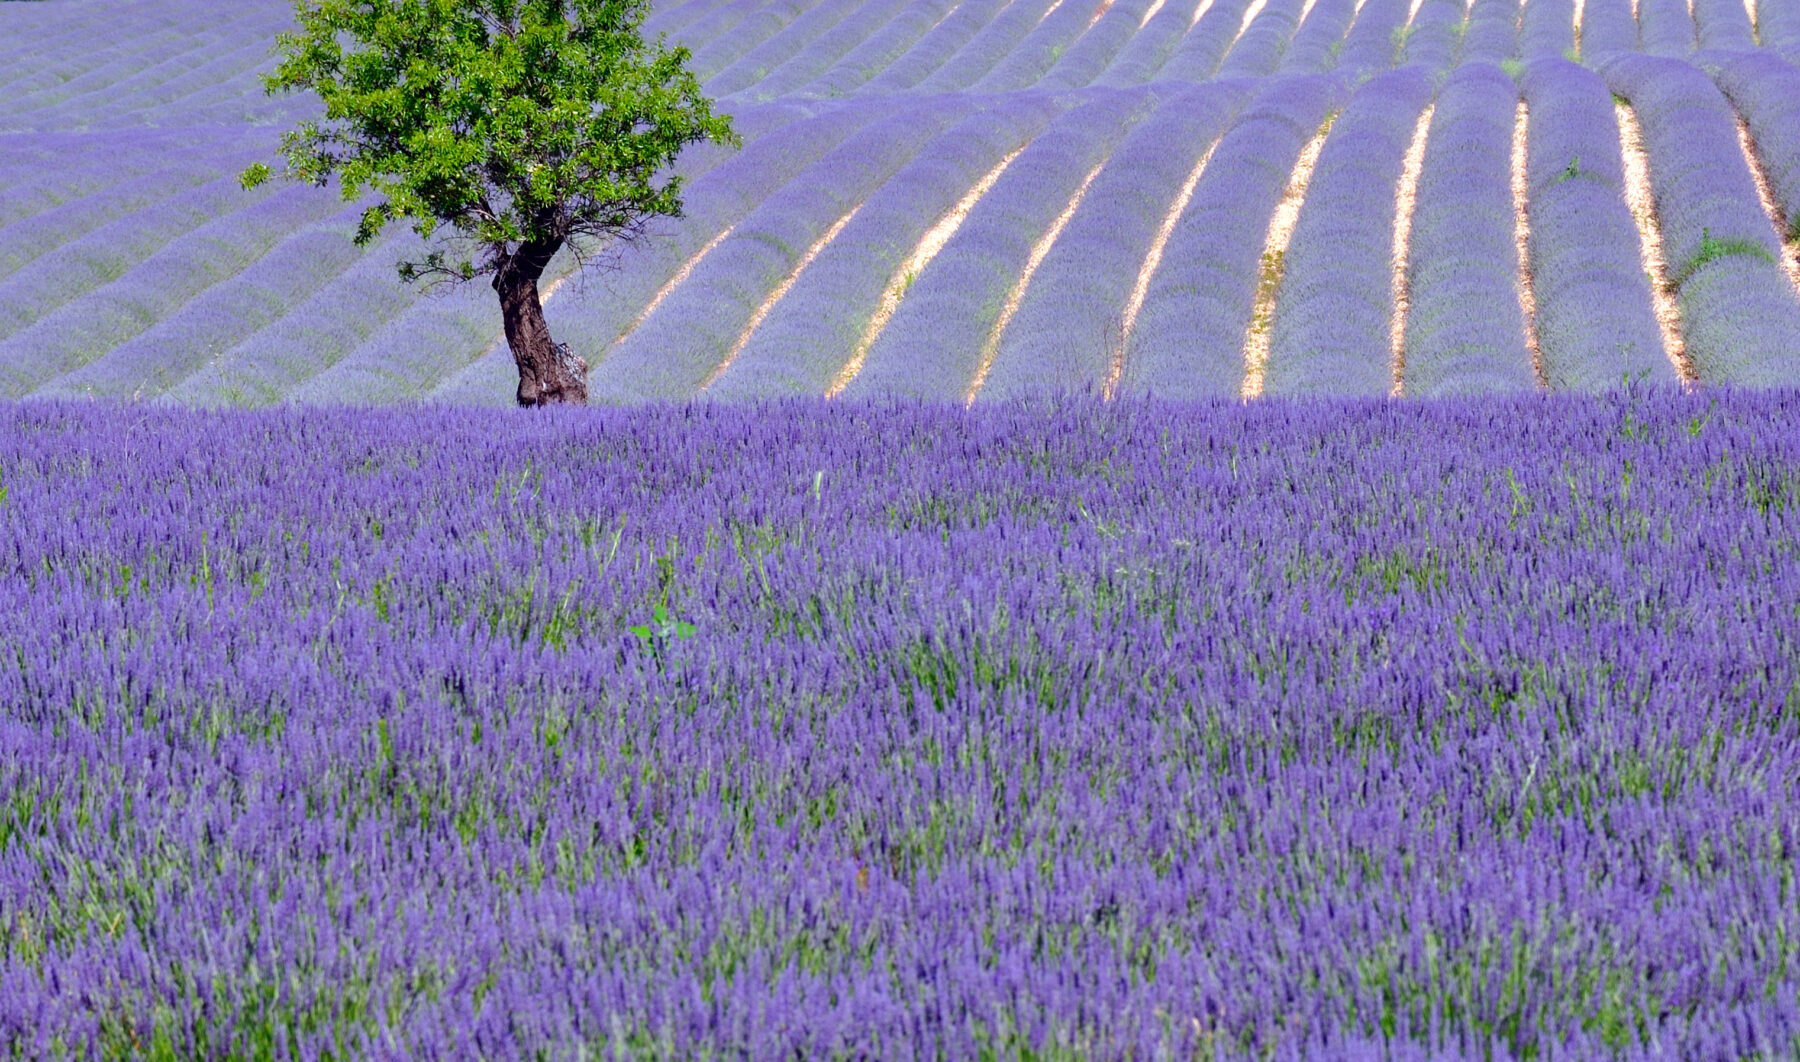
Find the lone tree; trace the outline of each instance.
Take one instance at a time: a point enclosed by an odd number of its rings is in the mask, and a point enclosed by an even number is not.
[[[681,179],[667,170],[685,144],[701,141],[740,144],[727,115],[716,115],[686,63],[688,50],[644,41],[639,29],[650,0],[295,0],[299,28],[278,37],[279,66],[264,82],[269,94],[310,89],[324,102],[324,119],[303,121],[281,140],[287,177],[322,187],[335,175],[348,202],[372,191],[384,197],[363,212],[354,241],[367,246],[391,220],[409,217],[417,234],[428,239],[442,226],[453,230],[438,249],[400,265],[401,280],[465,281],[490,273],[519,375],[517,399],[522,406],[586,402],[586,361],[550,338],[537,285],[552,256],[567,245],[580,261],[643,236],[652,217],[681,215]],[[261,184],[272,174],[258,163],[242,174],[246,189]]]

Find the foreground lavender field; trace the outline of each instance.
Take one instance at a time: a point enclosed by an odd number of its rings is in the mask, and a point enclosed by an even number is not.
[[[1800,843],[1800,393],[1664,392],[1454,402],[912,404],[808,401],[526,415],[423,410],[191,413],[99,404],[25,404],[0,409],[0,645],[0,1058],[1779,1058],[1800,1050],[1794,851]]]
[[[660,0],[645,26],[693,49],[692,67],[746,135],[745,149],[686,155],[688,217],[662,227],[655,245],[585,272],[554,262],[549,324],[589,361],[594,401],[896,394],[982,402],[1059,388],[1180,397],[1271,394],[1406,395],[1603,390],[1628,375],[1752,386],[1800,384],[1800,2],[1784,0]],[[271,156],[279,129],[310,113],[307,100],[262,97],[273,37],[292,20],[288,0],[43,0],[0,7],[0,396],[140,396],[198,405],[385,402],[427,396],[459,403],[509,404],[515,375],[486,285],[436,300],[399,285],[393,263],[416,248],[403,232],[363,253],[350,244],[356,209],[302,186],[241,191],[235,173]]]

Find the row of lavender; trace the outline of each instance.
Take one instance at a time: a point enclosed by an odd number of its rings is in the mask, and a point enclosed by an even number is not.
[[[1792,550],[1800,519],[1800,397],[1793,392],[1686,394],[1673,390],[1432,402],[924,404],[848,401],[512,416],[442,410],[186,412],[35,403],[0,412],[0,641],[0,1058],[116,1058],[1777,1058],[1800,1052],[1800,964],[1793,924],[1800,766],[1800,589]]]

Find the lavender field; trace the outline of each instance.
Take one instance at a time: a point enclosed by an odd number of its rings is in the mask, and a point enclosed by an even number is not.
[[[0,888],[0,1057],[11,1059],[1778,1059],[1800,1054],[1800,815],[1800,393],[1668,390],[1447,400],[922,403],[893,399],[538,413],[445,409],[189,411],[50,401],[0,408]]]
[[[660,225],[654,245],[576,272],[571,259],[552,265],[549,324],[590,363],[593,401],[891,394],[972,401],[1060,389],[1186,397],[1275,394],[1422,395],[1606,389],[1626,378],[1758,386],[1800,382],[1800,3],[1776,0],[687,0],[656,5],[646,27],[692,49],[694,68],[746,136],[745,148],[691,151],[687,217]],[[432,299],[400,285],[393,268],[415,239],[403,232],[363,252],[350,244],[356,209],[305,186],[240,190],[235,180],[309,104],[262,95],[274,35],[292,20],[289,0],[41,0],[0,6],[0,396],[132,396],[201,405],[513,401],[513,369],[486,286]]]

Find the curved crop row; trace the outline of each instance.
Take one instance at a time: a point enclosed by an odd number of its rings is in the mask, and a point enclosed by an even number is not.
[[[1712,65],[1712,77],[1743,118],[1751,134],[1758,159],[1769,180],[1771,193],[1783,214],[1785,240],[1791,244],[1800,242],[1800,70],[1765,51],[1721,57]]]
[[[1154,0],[1119,0],[1101,6],[1101,14],[1078,39],[1057,58],[1047,72],[1030,87],[1045,90],[1061,90],[1079,88],[1090,84],[1110,67],[1129,41],[1139,33]]]
[[[1217,73],[1221,79],[1260,77],[1273,74],[1298,26],[1306,0],[1266,0],[1226,55]]]
[[[1526,60],[1544,57],[1561,57],[1572,51],[1575,7],[1573,0],[1526,0],[1522,7],[1518,43],[1518,56]]]
[[[1064,8],[1093,0],[1011,0],[958,51],[948,57],[917,85],[919,91],[939,93],[966,91],[1004,63],[1021,61],[1017,57],[1026,53],[1025,40],[1035,37],[1041,41],[1047,23],[1052,31],[1071,24],[1066,16],[1059,21],[1054,18]]]
[[[1087,37],[1095,16],[1113,0],[1060,0],[1035,28],[979,79],[969,86],[970,91],[981,93],[999,93],[1016,91],[1033,85],[1043,78],[1062,56],[1076,50],[1081,39]]]
[[[1335,64],[1337,54],[1356,15],[1357,0],[1314,0],[1283,53],[1276,73],[1287,74],[1319,73],[1331,69]]]
[[[953,9],[920,38],[897,59],[865,79],[858,92],[865,94],[897,92],[910,89],[928,77],[980,35],[1007,5],[1006,0],[961,0]]]
[[[1124,351],[1120,392],[1182,397],[1237,395],[1245,379],[1244,338],[1254,312],[1261,257],[1269,224],[1301,152],[1342,97],[1346,83],[1331,74],[1277,80],[1221,140],[1189,204],[1172,233]]]
[[[1423,0],[1415,15],[1399,34],[1401,42],[1399,61],[1436,73],[1447,70],[1454,62],[1460,36],[1468,13],[1464,0]]]
[[[1515,56],[1517,48],[1517,30],[1520,14],[1520,0],[1473,0],[1458,62],[1464,64],[1499,64]]]
[[[880,30],[861,42],[810,81],[794,90],[797,96],[832,97],[848,94],[890,68],[963,6],[956,0],[908,0]]]
[[[0,337],[10,336],[55,312],[61,306],[111,282],[175,240],[260,198],[244,193],[235,177],[220,177],[169,196],[154,205],[108,222],[34,259],[34,267],[0,279]]]
[[[854,15],[866,9],[882,10],[882,3],[865,3],[860,0],[819,0],[772,36],[705,79],[704,85],[708,95],[724,97],[746,90],[796,56],[817,39],[846,22],[855,23]]]
[[[1410,305],[1405,328],[1402,390],[1410,395],[1529,390],[1536,386],[1520,300],[1520,282],[1510,175],[1515,113],[1519,95],[1513,81],[1497,67],[1467,63],[1457,68],[1443,85],[1430,128],[1408,252]]]
[[[0,394],[17,397],[100,356],[172,313],[194,295],[246,268],[299,228],[318,222],[341,208],[337,200],[297,185],[260,197],[238,191],[241,208],[181,233],[108,282],[66,302],[0,341]]]
[[[941,14],[942,0],[919,3],[914,0],[882,0],[858,5],[855,12],[824,33],[784,63],[757,79],[746,91],[750,98],[764,102],[779,97],[806,94],[803,90],[848,61],[853,69],[872,61],[895,57]],[[849,86],[835,86],[840,91]]]
[[[1538,309],[1536,325],[1547,383],[1552,390],[1601,390],[1638,375],[1673,383],[1676,377],[1663,345],[1640,252],[1638,235],[1627,205],[1613,100],[1601,77],[1562,59],[1542,59],[1526,67],[1522,85],[1530,111],[1529,193],[1532,224],[1530,258]]]
[[[1800,332],[1800,301],[1779,265],[1782,248],[1739,150],[1732,108],[1704,73],[1684,63],[1638,55],[1614,57],[1602,70],[1612,89],[1629,99],[1643,128],[1656,207],[1673,285],[1677,293],[1688,354],[1702,381],[1756,385],[1792,381],[1800,371],[1800,350],[1793,341]]]
[[[682,35],[684,40],[692,41],[689,67],[703,84],[728,67],[743,55],[784,31],[789,25],[823,0],[781,0],[766,4],[761,0],[743,0],[702,20]]]
[[[1164,220],[1198,162],[1205,158],[1250,94],[1246,84],[1235,82],[1200,85],[1171,97],[1137,125],[1115,149],[1057,241],[1044,258],[1000,342],[980,396],[1002,398],[1056,386],[1074,389],[1106,378],[1113,352],[1123,338],[1121,316]]]
[[[1166,62],[1154,76],[1156,81],[1199,82],[1212,79],[1226,55],[1242,31],[1244,18],[1255,0],[1216,0],[1204,9],[1198,20],[1187,32]]]
[[[1312,174],[1305,203],[1285,255],[1280,296],[1275,308],[1264,389],[1269,394],[1342,394],[1387,395],[1393,388],[1390,343],[1393,303],[1389,265],[1394,241],[1396,189],[1418,117],[1431,98],[1434,86],[1422,70],[1408,67],[1377,76],[1359,89],[1334,125]]]
[[[1697,33],[1697,42],[1700,49],[1727,51],[1749,51],[1756,47],[1755,31],[1744,0],[1693,0],[1692,11]],[[1778,2],[1767,6],[1780,6]]]
[[[345,270],[363,254],[353,241],[362,204],[342,209],[336,217],[294,231],[232,275],[224,277],[163,314],[153,324],[77,368],[35,388],[37,396],[123,397],[160,393],[227,352],[261,328],[282,317]]]
[[[1159,7],[1153,6],[1149,17],[1118,52],[1108,66],[1093,82],[1097,86],[1120,87],[1140,85],[1153,79],[1179,47],[1202,9],[1213,4],[1215,0],[1167,0]]]
[[[932,266],[921,274],[868,356],[862,371],[846,393],[851,397],[880,393],[898,393],[930,398],[962,396],[980,369],[980,361],[1008,297],[1034,251],[1034,244],[1053,224],[1094,166],[1103,164],[1116,142],[1142,118],[1156,99],[1146,91],[1110,93],[1061,114],[1028,146],[975,208]]]
[[[1006,159],[1017,154],[1056,114],[1058,104],[1045,97],[1025,97],[980,110],[922,148],[865,201],[853,222],[823,251],[770,313],[727,369],[707,386],[707,395],[733,399],[821,393],[838,384],[848,362],[867,353],[883,302],[899,270],[927,233]],[[905,275],[901,295],[918,278]]]
[[[1695,23],[1688,6],[1688,0],[1635,0],[1639,25],[1639,50],[1650,55],[1669,57],[1685,57],[1695,50],[1696,42]]]
[[[1639,30],[1634,8],[1634,0],[1584,0],[1582,22],[1580,55],[1584,60],[1599,59],[1613,53],[1637,51],[1639,44]]]
[[[936,136],[942,128],[971,109],[966,102],[949,97],[922,108],[895,113],[862,127],[759,205],[631,335],[602,359],[591,359],[590,392],[598,401],[634,401],[649,397],[683,397],[695,393],[733,349],[749,320],[773,289],[801,263],[803,254]]]
[[[1403,39],[1409,21],[1412,0],[1363,0],[1360,9],[1345,38],[1337,65],[1338,69],[1359,74],[1380,72],[1393,66],[1397,36]]]

